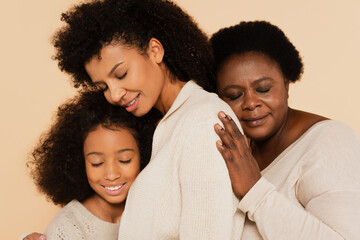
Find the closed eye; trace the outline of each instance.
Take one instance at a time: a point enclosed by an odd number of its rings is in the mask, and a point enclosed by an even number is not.
[[[102,162],[100,163],[91,163],[91,166],[96,167],[98,167],[102,165],[104,163]]]
[[[243,93],[239,93],[241,94],[231,95],[224,96],[227,98],[231,101],[233,101],[243,96]]]
[[[270,91],[270,88],[258,88],[257,87],[256,92],[261,93],[266,93]]]
[[[131,161],[131,159],[127,160],[120,160],[121,163],[126,164],[130,163]]]
[[[127,74],[127,73],[126,71],[123,75],[115,77],[118,79],[121,80],[125,78]]]

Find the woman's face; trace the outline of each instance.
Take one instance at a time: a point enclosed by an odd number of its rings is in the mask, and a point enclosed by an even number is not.
[[[112,130],[99,126],[89,133],[84,142],[83,150],[84,154],[86,171],[88,181],[91,187],[96,193],[94,198],[105,204],[123,204],[128,194],[129,189],[140,171],[140,155],[138,146],[135,139],[128,129],[116,128]]]
[[[219,96],[230,105],[240,121],[245,134],[250,138],[256,141],[265,140],[274,135],[281,127],[286,120],[288,109],[288,82],[285,78],[278,63],[261,53],[255,52],[249,52],[239,55],[234,55],[228,58],[219,70],[217,76],[217,85]]]
[[[151,39],[147,51],[147,56],[141,55],[137,49],[128,47],[118,43],[104,46],[100,52],[100,56],[94,56],[90,61],[85,64],[85,69],[95,85],[104,91],[104,94],[108,102],[114,105],[120,105],[136,116],[143,116],[153,107],[159,105],[159,98],[162,91],[165,79],[164,69],[161,65],[163,54],[163,49],[160,43],[155,39]]]

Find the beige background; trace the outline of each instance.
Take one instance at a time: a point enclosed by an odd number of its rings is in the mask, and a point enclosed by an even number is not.
[[[0,0],[1,50],[0,64],[1,83],[0,106],[1,111],[0,138],[0,150],[2,161],[0,171],[1,196],[0,213],[0,239],[17,239],[24,231],[42,231],[58,209],[37,192],[27,173],[25,165],[28,153],[42,132],[47,128],[58,105],[75,92],[69,83],[68,77],[59,71],[55,62],[50,59],[53,51],[49,38],[60,23],[59,19],[60,13],[78,1],[72,0]],[[304,57],[305,73],[301,82],[291,86],[290,106],[317,113],[349,124],[360,135],[360,93],[359,61],[360,55],[360,2],[356,0],[305,0],[301,1],[277,0],[259,0],[255,1],[233,0],[210,1],[206,0],[177,0],[176,2],[190,13],[207,33],[211,34],[220,28],[238,23],[241,20],[253,20],[258,19],[267,20],[282,28]]]

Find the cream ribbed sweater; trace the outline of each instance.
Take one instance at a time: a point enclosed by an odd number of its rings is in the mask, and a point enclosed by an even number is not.
[[[220,110],[227,112],[234,120],[236,118],[229,106],[214,94],[207,92],[190,80],[182,89],[170,109],[159,123],[154,134],[152,156],[149,164],[139,175],[130,190],[120,225],[119,240],[155,240],[176,239],[199,240],[203,239],[212,240],[240,239],[241,231],[245,216],[237,209],[238,201],[232,191],[231,183],[225,163],[216,146],[217,136],[213,127],[215,123],[219,121],[217,115]]]
[[[360,137],[346,125],[337,121],[327,120],[318,123],[311,128],[300,138],[276,158],[272,164],[262,171],[263,178],[250,190],[240,202],[239,207],[242,211],[247,213],[248,218],[246,220],[242,239],[246,240],[265,239],[287,240],[291,239],[318,240],[346,239],[351,240],[360,240]]]
[[[78,239],[95,240],[104,239],[108,240],[117,239],[118,235],[119,223],[112,223],[104,221],[96,217],[79,202],[77,200],[73,200],[60,210],[56,215],[47,228],[45,232],[46,238],[48,240],[80,240]]]

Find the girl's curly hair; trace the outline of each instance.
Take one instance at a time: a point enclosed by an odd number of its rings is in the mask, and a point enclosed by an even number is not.
[[[199,28],[193,19],[179,7],[170,1],[166,0],[94,0],[89,2],[80,4],[75,6],[63,14],[61,20],[66,24],[56,32],[53,38],[53,42],[56,52],[53,58],[58,61],[59,68],[71,75],[75,87],[87,87],[92,86],[91,80],[84,68],[84,64],[99,53],[103,47],[115,41],[130,47],[135,47],[141,54],[145,55],[151,38],[156,38],[162,43],[165,53],[163,60],[172,75],[185,82],[193,79],[206,90],[210,90],[211,83],[215,78],[213,71],[213,57],[208,38]]]
[[[215,68],[217,72],[224,62],[231,56],[235,54],[239,55],[248,52],[253,51],[262,53],[278,63],[285,77],[292,82],[299,80],[303,71],[303,66],[302,59],[298,51],[286,36],[282,30],[268,22],[264,21],[244,21],[236,25],[218,30],[218,32],[214,33],[210,40],[213,50],[215,61]]]
[[[156,121],[160,118],[160,114],[157,110],[153,109],[146,115],[140,118],[134,116],[121,107],[112,105],[107,102],[102,92],[82,92],[59,107],[57,113],[55,122],[46,133],[41,136],[38,144],[32,152],[32,156],[27,165],[30,169],[30,173],[40,191],[45,194],[53,202],[62,206],[74,199],[82,201],[92,196],[94,192],[88,184],[85,167],[85,160],[83,154],[83,143],[89,132],[99,125],[113,130],[119,128],[130,130],[136,140],[139,147],[141,160],[141,169],[148,163],[151,154],[152,138],[156,125]]]

